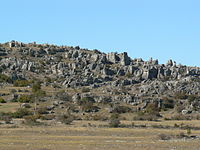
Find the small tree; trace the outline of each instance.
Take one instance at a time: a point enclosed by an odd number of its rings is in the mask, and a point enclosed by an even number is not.
[[[189,136],[191,133],[191,128],[189,127],[187,127],[187,135]]]
[[[37,99],[41,97],[46,95],[46,92],[42,90],[41,89],[41,82],[35,82],[32,86],[32,91],[34,99],[35,106],[34,111],[34,116],[36,114],[37,106]]]
[[[41,83],[37,81],[38,82],[35,82],[32,86],[32,92],[35,93],[36,93],[41,90]]]
[[[148,114],[159,115],[159,108],[155,105],[157,104],[151,103],[149,103],[146,108],[145,112]]]

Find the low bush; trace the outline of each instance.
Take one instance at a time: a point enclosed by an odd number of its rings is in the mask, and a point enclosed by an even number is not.
[[[183,112],[181,111],[184,110],[185,107],[183,105],[179,104],[177,104],[174,109],[176,109],[174,110],[178,113],[179,113]]]
[[[142,120],[153,121],[157,121],[159,118],[159,116],[152,114],[144,114],[142,115],[138,115],[134,117],[133,116],[133,120]]]
[[[107,116],[98,114],[96,114],[92,116],[92,120],[99,121],[105,121],[109,119]]]
[[[152,103],[149,103],[146,108],[145,111],[146,114],[159,115],[159,109],[156,104]]]
[[[12,113],[12,117],[17,118],[23,118],[25,116],[31,115],[31,113],[28,109],[24,108],[19,108],[16,112]]]
[[[4,120],[6,124],[10,124],[12,120],[12,117],[9,115],[5,116],[2,118],[3,122]]]
[[[0,103],[6,103],[6,101],[2,98],[0,96]]]
[[[78,103],[81,107],[82,111],[87,112],[96,112],[101,108],[97,108],[99,107],[93,105],[95,101],[94,98],[90,97],[85,97],[81,99]]]
[[[182,132],[181,132],[177,135],[176,136],[177,138],[181,138],[188,137]]]
[[[111,119],[109,122],[109,127],[114,128],[116,128],[120,126],[120,120],[118,119]]]
[[[109,123],[109,127],[114,128],[115,128],[119,127],[121,123],[119,119],[119,114],[115,113],[111,115],[110,118]]]
[[[85,97],[81,99],[80,104],[80,105],[83,104],[90,103],[94,103],[95,101],[93,97]]]
[[[179,128],[180,126],[179,125],[175,123],[174,126],[174,128]]]
[[[55,119],[56,116],[52,114],[47,114],[49,115],[44,115],[40,117],[42,120],[51,120]]]
[[[63,114],[58,116],[57,119],[59,121],[62,123],[66,124],[70,124],[74,121],[75,117],[72,115],[68,113],[69,114]]]
[[[198,95],[189,95],[188,98],[189,103],[191,104],[193,101],[198,100],[200,99]]]
[[[12,118],[11,113],[8,113],[0,112],[0,120],[6,121],[4,122],[7,124],[9,124],[11,122]]]
[[[145,111],[142,111],[138,112],[136,116],[132,118],[134,119],[132,120],[142,120],[155,121],[159,119],[160,116],[161,118],[160,112],[159,114],[159,109],[156,104],[152,103],[149,103],[146,108]]]
[[[81,92],[82,91],[84,93],[90,92],[90,89],[88,88],[82,88]]]
[[[13,84],[14,86],[19,87],[26,87],[31,85],[32,83],[32,81],[24,80],[15,80]]]
[[[192,132],[191,133],[191,128],[188,127],[187,130],[187,135],[189,136]]]
[[[170,140],[171,138],[171,136],[164,134],[159,134],[158,137],[160,140]]]
[[[32,125],[30,126],[34,125],[38,125],[41,123],[37,122],[37,118],[38,119],[41,117],[37,115],[28,115],[30,116],[26,116],[22,117],[25,119],[25,122],[23,122],[27,125]]]
[[[187,115],[178,114],[173,116],[172,115],[171,120],[191,120],[191,116]]]
[[[37,109],[37,113],[40,114],[48,114],[48,112],[47,107],[41,107]]]
[[[37,91],[32,95],[38,97],[42,97],[46,96],[46,92],[42,90],[39,90]]]
[[[13,83],[12,82],[12,81],[10,77],[4,74],[0,74],[0,83],[3,82]]]
[[[133,75],[129,72],[128,71],[125,75],[127,78],[131,78]]]
[[[130,108],[126,106],[117,106],[117,108],[116,106],[112,112],[113,113],[126,113],[131,112],[131,108]]]
[[[165,99],[164,101],[163,99],[162,108],[163,109],[173,109],[175,105],[175,104],[174,100],[169,99]]]
[[[64,101],[71,101],[72,99],[72,97],[68,94],[64,91],[66,90],[60,90],[60,91],[56,93],[56,97],[61,100]]]
[[[21,95],[17,100],[18,102],[23,103],[29,103],[33,101],[31,95]]]

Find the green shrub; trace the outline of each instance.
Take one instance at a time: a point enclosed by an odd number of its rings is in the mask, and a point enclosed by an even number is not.
[[[32,92],[35,93],[41,90],[41,83],[39,82],[35,82],[32,86]]]
[[[3,82],[5,82],[12,83],[12,82],[11,78],[4,74],[0,74],[0,83]]]
[[[50,77],[46,77],[45,82],[50,83],[52,82],[52,79]]]
[[[90,103],[94,103],[95,102],[94,98],[90,97],[85,97],[83,98],[82,98],[80,102],[83,104]]]
[[[28,125],[32,125],[30,126],[34,125],[38,125],[41,123],[37,122],[37,118],[38,119],[41,117],[37,115],[29,115],[27,116],[22,117],[25,119],[25,124]]]
[[[127,78],[131,78],[133,75],[129,72],[128,71],[125,75]]]
[[[112,112],[115,113],[124,113],[131,112],[131,108],[130,108],[126,106],[117,106],[117,108],[116,106]]]
[[[170,140],[171,138],[171,136],[164,134],[159,134],[158,137],[160,140]]]
[[[166,98],[165,100],[164,98],[162,105],[162,109],[173,109],[175,104],[174,100]]]
[[[86,105],[82,107],[82,110],[89,113],[92,112],[98,112],[100,108],[97,106],[92,105],[88,104],[90,105]]]
[[[141,111],[137,113],[137,116],[133,117],[133,120],[143,120],[154,121],[158,120],[159,116],[160,117],[162,116],[160,115],[158,107],[155,105],[157,104],[151,103],[149,104],[148,104],[145,111]]]
[[[92,120],[99,121],[105,121],[109,119],[107,116],[100,114],[95,114],[92,116]]]
[[[187,135],[189,135],[193,132],[191,132],[191,128],[188,127],[187,130]]]
[[[21,95],[18,99],[17,101],[21,103],[28,103],[32,102],[32,98],[31,95]]]
[[[114,128],[116,128],[120,126],[120,124],[121,124],[119,119],[113,119],[109,121],[109,127]]]
[[[156,121],[160,118],[156,115],[152,114],[145,114],[145,113],[142,115],[138,115],[134,117],[133,116],[133,120],[143,120],[152,121]]]
[[[71,96],[66,93],[65,90],[61,90],[57,92],[56,95],[57,98],[63,101],[71,101],[72,100]]]
[[[82,109],[82,111],[89,112],[93,111],[94,112],[98,111],[100,108],[96,106],[94,106],[94,102],[95,102],[94,98],[90,97],[85,97],[83,98],[79,101],[78,102],[79,106],[80,105]]]
[[[42,97],[46,96],[46,92],[42,90],[37,91],[35,94],[34,92],[34,96],[41,97]]]
[[[11,102],[18,102],[18,99],[12,99]]]
[[[47,113],[47,108],[45,107],[40,107],[39,109],[38,107],[37,113],[40,114],[47,114],[48,112]]]
[[[112,115],[111,113],[110,119],[118,119],[119,118],[119,114],[117,113],[113,113]]]
[[[82,111],[86,111],[90,110],[94,108],[93,103],[96,101],[91,97],[86,97],[82,98],[79,102],[78,100],[78,103],[81,107],[82,109]]]
[[[149,103],[146,108],[145,113],[148,114],[158,115],[159,117],[159,109],[156,104],[152,103]]]
[[[47,114],[49,115],[45,115],[41,116],[41,119],[44,120],[51,120],[55,119],[56,116],[52,114]]]
[[[196,100],[200,98],[199,97],[198,95],[189,95],[188,97],[189,103],[191,103]]]
[[[2,98],[0,96],[0,103],[6,103],[6,101]]]
[[[63,114],[58,116],[57,119],[59,121],[65,124],[70,124],[74,121],[75,117],[72,115],[68,113],[67,114]]]
[[[82,92],[85,93],[90,92],[90,89],[88,88],[84,88],[86,87],[82,88]]]
[[[175,128],[179,128],[179,125],[175,123],[174,126]]]
[[[181,113],[182,111],[185,107],[183,105],[179,104],[178,103],[175,107],[175,109],[177,113]]]
[[[18,80],[14,81],[14,84],[13,85],[17,87],[25,87],[31,85],[32,81],[24,80]]]
[[[16,112],[12,113],[12,117],[17,118],[23,118],[24,116],[31,115],[31,113],[28,109],[24,108],[19,108]]]

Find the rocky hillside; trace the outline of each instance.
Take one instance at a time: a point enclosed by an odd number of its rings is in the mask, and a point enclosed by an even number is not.
[[[81,49],[79,46],[74,47],[64,46],[60,46],[45,44],[41,44],[31,43],[27,44],[15,41],[0,44],[0,64],[1,82],[1,86],[12,85],[18,81],[40,80],[43,86],[64,89],[82,89],[83,93],[79,92],[67,93],[71,95],[74,102],[78,102],[81,98],[89,96],[93,98],[95,102],[124,102],[133,106],[139,106],[138,109],[142,109],[146,107],[148,103],[155,102],[157,103],[158,107],[162,107],[166,99],[179,99],[178,103],[184,105],[187,101],[184,99],[193,99],[183,109],[190,111],[198,111],[198,109],[193,109],[200,107],[198,99],[198,95],[200,95],[200,68],[181,65],[177,65],[175,61],[170,60],[165,64],[159,64],[158,60],[149,59],[149,61],[145,61],[140,58],[138,59],[131,59],[126,52],[118,54],[119,53],[110,53],[106,54],[96,50]],[[9,80],[4,81],[4,74]]]

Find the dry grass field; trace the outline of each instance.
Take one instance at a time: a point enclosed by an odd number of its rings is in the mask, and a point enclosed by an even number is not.
[[[176,129],[166,129],[144,128],[114,128],[96,127],[101,124],[105,124],[105,122],[100,122],[76,121],[71,125],[65,125],[59,124],[52,126],[38,126],[30,127],[26,126],[0,125],[0,150],[80,150],[133,150],[200,150],[200,139],[186,139],[184,138],[180,139],[160,140],[158,136],[160,134],[173,135],[177,135],[183,132],[186,134],[186,130]],[[171,126],[175,123],[180,124],[182,123],[187,124],[192,124],[197,127],[199,123],[198,121],[187,122],[175,121],[164,121],[160,124],[167,124]],[[192,135],[200,136],[200,131],[196,130],[192,130],[191,136]],[[136,124],[148,124],[149,122],[134,122]],[[150,122],[150,124],[156,124],[157,122]],[[90,126],[87,125],[90,124]]]

